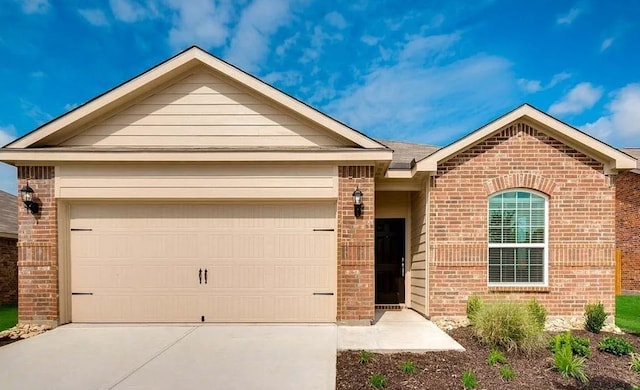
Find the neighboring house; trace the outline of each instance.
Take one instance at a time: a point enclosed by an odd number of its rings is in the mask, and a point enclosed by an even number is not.
[[[616,247],[622,252],[621,277],[622,291],[640,293],[640,169],[636,169],[631,171],[620,174],[616,181]],[[622,150],[637,159],[640,159],[640,148],[630,148]]]
[[[15,196],[0,190],[0,305],[12,304],[13,305],[18,302],[18,267],[17,263],[18,259],[17,243],[18,239],[18,224],[17,220],[18,206],[16,195]]]
[[[320,322],[370,323],[376,307],[408,307],[428,317],[464,316],[466,299],[473,293],[489,299],[539,299],[553,315],[581,315],[586,302],[602,301],[611,312],[614,304],[615,175],[637,168],[637,160],[526,104],[444,148],[374,140],[203,51],[193,47],[0,149],[0,160],[18,166],[18,187],[30,184],[42,207],[34,216],[21,207],[19,228],[21,277],[20,321],[27,322]],[[353,200],[360,191],[363,196],[360,216]]]

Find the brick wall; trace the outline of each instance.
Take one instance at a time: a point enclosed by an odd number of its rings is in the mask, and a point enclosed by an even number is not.
[[[622,287],[623,291],[640,291],[640,173],[626,172],[619,175],[616,181],[616,248],[622,251],[621,277]]]
[[[430,315],[435,317],[464,315],[467,298],[474,293],[488,300],[507,299],[514,300],[537,299],[547,307],[550,315],[581,315],[586,302],[602,301],[610,313],[614,308],[614,297],[615,190],[603,172],[602,164],[564,144],[523,123],[517,123],[440,165],[430,194],[429,243]],[[487,288],[487,201],[491,194],[508,188],[530,188],[549,195],[549,286],[544,288]]]
[[[374,319],[374,239],[375,203],[374,166],[339,166],[339,191],[337,205],[338,222],[337,227],[338,271],[337,312],[337,320],[344,322],[367,322]],[[355,218],[354,213],[352,194],[357,187],[363,192],[363,212],[361,217]]]
[[[0,237],[0,305],[11,304],[16,304],[18,301],[18,288],[17,249],[17,240],[13,238]]]
[[[22,207],[18,210],[18,246],[19,322],[57,325],[58,319],[58,278],[57,255],[57,215],[56,202],[54,196],[54,167],[33,166],[29,167],[18,167],[18,180],[20,189],[28,182],[34,190],[36,198],[40,204],[40,213],[35,215],[30,214]]]

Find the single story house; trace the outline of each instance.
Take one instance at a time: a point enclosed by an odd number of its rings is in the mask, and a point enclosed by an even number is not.
[[[39,208],[36,213],[22,207],[19,212],[19,321],[58,324],[73,322],[314,322],[371,323],[375,308],[408,307],[428,317],[464,316],[467,297],[473,293],[488,299],[540,300],[553,315],[581,315],[586,302],[602,301],[610,312],[614,307],[615,176],[637,168],[635,158],[525,104],[443,148],[375,140],[194,46],[0,149],[0,160],[17,166],[19,189],[28,185]]]
[[[616,181],[616,248],[621,252],[621,289],[623,293],[640,293],[640,169],[636,169],[620,174]],[[640,160],[640,148],[624,148],[622,151]]]
[[[17,221],[18,205],[16,196],[0,190],[0,305],[15,305],[18,301],[18,267],[17,263],[18,259],[17,248],[18,234]]]

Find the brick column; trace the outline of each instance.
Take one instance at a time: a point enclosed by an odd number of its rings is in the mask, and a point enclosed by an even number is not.
[[[35,215],[30,214],[24,207],[19,207],[18,221],[18,314],[20,323],[28,323],[45,324],[54,326],[58,324],[58,274],[57,251],[57,211],[54,193],[54,167],[44,166],[18,167],[18,185],[20,190],[28,181],[30,187],[34,189],[34,196],[40,205],[40,212]]]
[[[339,191],[337,207],[338,215],[338,227],[337,231],[338,247],[338,289],[337,294],[338,313],[337,318],[339,322],[359,324],[370,324],[374,317],[374,251],[375,193],[374,174],[375,170],[373,166],[339,166]],[[352,192],[358,187],[363,193],[363,212],[361,217],[355,218],[352,196]]]

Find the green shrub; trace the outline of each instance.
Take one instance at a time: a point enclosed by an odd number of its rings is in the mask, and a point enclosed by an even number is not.
[[[467,315],[467,318],[473,323],[476,313],[482,308],[483,304],[482,300],[477,296],[473,295],[468,298],[466,311]]]
[[[491,366],[493,366],[497,364],[506,364],[507,360],[503,353],[501,351],[492,348],[489,353],[487,360],[487,364]]]
[[[402,372],[407,374],[411,374],[415,373],[417,369],[415,365],[412,361],[408,360],[404,362],[403,362],[401,366],[401,370]]]
[[[631,353],[631,356],[630,369],[635,372],[639,374],[640,374],[640,354],[635,353]]]
[[[464,389],[468,390],[475,389],[479,386],[479,383],[475,374],[471,371],[465,371],[462,376],[462,381]]]
[[[527,354],[544,346],[544,338],[542,330],[538,325],[532,315],[527,308],[525,304],[506,302],[497,302],[499,303],[484,304],[474,317],[474,324],[476,333],[483,342],[493,347],[501,348],[508,351],[523,352]]]
[[[588,381],[588,378],[585,373],[584,369],[585,357],[575,357],[572,353],[570,345],[566,344],[554,352],[554,366],[562,376],[575,378],[579,381],[584,383]]]
[[[500,368],[500,376],[505,380],[509,381],[515,379],[517,375],[515,371],[508,365],[505,365]]]
[[[528,310],[541,330],[543,330],[546,322],[547,316],[547,310],[535,299],[533,299],[528,302],[527,307]]]
[[[598,350],[605,352],[618,356],[629,355],[634,352],[634,346],[629,342],[623,338],[620,337],[610,336],[603,337],[598,346]]]
[[[553,353],[557,350],[565,345],[570,345],[573,354],[578,356],[585,357],[589,357],[591,353],[590,350],[590,343],[589,339],[583,337],[577,336],[572,335],[570,331],[555,335],[550,341],[550,348]]]
[[[386,388],[387,386],[387,377],[381,374],[374,374],[369,377],[369,384],[373,387],[377,389]]]
[[[370,352],[365,350],[361,350],[359,354],[359,363],[362,364],[366,364],[373,360],[373,354]]]
[[[590,332],[595,333],[600,333],[608,316],[604,309],[604,305],[600,302],[594,304],[587,304],[585,307],[585,329]]]

